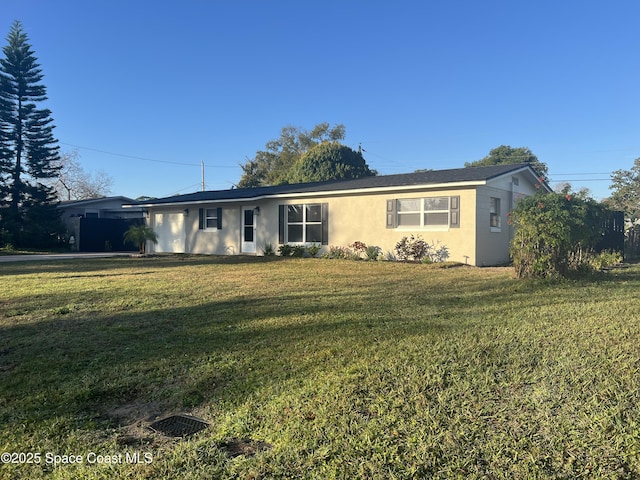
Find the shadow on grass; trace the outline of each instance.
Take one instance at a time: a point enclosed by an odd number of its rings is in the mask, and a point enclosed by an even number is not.
[[[15,322],[6,318],[0,328],[3,344],[0,354],[0,422],[6,430],[25,424],[37,431],[39,423],[63,417],[76,424],[104,420],[106,412],[130,403],[158,402],[170,410],[196,407],[206,403],[239,406],[258,390],[278,390],[284,384],[317,377],[316,373],[357,361],[370,354],[380,342],[399,343],[412,337],[439,338],[459,330],[469,330],[470,322],[499,321],[508,309],[518,308],[525,312],[544,305],[575,301],[575,288],[620,282],[638,283],[638,270],[632,269],[581,282],[516,281],[506,277],[486,279],[479,276],[468,278],[457,289],[435,283],[423,286],[420,281],[387,281],[382,274],[368,284],[365,277],[358,288],[347,291],[324,291],[321,284],[312,291],[283,290],[278,296],[242,295],[231,299],[207,301],[199,305],[161,308],[140,312],[86,312],[66,309],[56,293],[11,299],[14,304],[49,305],[50,311],[41,313],[40,319],[22,325],[20,311],[15,312]],[[134,268],[139,275],[151,273],[149,269],[185,265],[211,265],[287,261],[279,258],[219,257],[98,260],[46,266],[54,271],[84,276],[119,275],[109,269]]]
[[[341,294],[329,293],[311,303],[305,300],[305,294],[290,293],[276,298],[248,297],[212,302],[192,307],[166,308],[139,313],[87,314],[56,310],[38,323],[20,324],[18,314],[15,325],[0,327],[5,346],[0,361],[0,388],[3,392],[1,422],[8,428],[29,419],[31,425],[58,417],[84,417],[87,422],[104,417],[106,411],[127,403],[161,401],[173,409],[197,406],[205,402],[222,402],[233,405],[240,404],[257,389],[276,388],[278,383],[303,378],[313,378],[313,372],[332,361],[349,361],[386,335],[399,340],[405,335],[424,334],[423,327],[396,317],[393,310],[385,312],[363,311],[362,304],[374,301],[359,293]],[[453,328],[453,324],[433,318],[428,327],[430,333],[441,333]],[[41,298],[36,300],[44,304],[53,302],[56,296]]]
[[[56,273],[64,274],[78,272],[100,271],[126,268],[133,269],[165,268],[170,267],[205,265],[229,265],[262,264],[272,262],[287,261],[291,259],[275,256],[249,256],[242,255],[226,256],[179,254],[165,254],[146,257],[121,257],[51,260],[15,262],[3,263],[0,267],[0,276],[9,276],[44,273]]]

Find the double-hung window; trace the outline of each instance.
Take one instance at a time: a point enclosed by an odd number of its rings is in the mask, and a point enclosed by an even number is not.
[[[222,228],[222,208],[199,208],[199,230],[218,230]]]
[[[293,204],[280,206],[280,243],[327,243],[328,221],[328,211],[327,204],[317,203],[311,204]]]
[[[490,226],[492,231],[500,231],[501,227],[500,199],[501,198],[490,197]]]
[[[449,197],[432,197],[423,199],[424,214],[423,223],[424,226],[449,226]]]
[[[437,230],[451,228],[460,228],[460,196],[434,196],[432,197],[398,199],[387,199],[386,224],[387,228],[420,228]]]
[[[218,214],[217,209],[211,209],[207,208],[209,209],[205,209],[205,228],[209,229],[210,228],[217,228],[218,216]]]
[[[421,199],[416,198],[414,199],[401,199],[397,200],[397,225],[400,227],[408,227],[421,226],[421,215],[422,217]]]

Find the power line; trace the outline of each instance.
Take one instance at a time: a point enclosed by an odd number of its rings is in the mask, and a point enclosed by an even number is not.
[[[188,166],[201,166],[201,163],[190,163],[184,162],[168,161],[136,156],[112,152],[94,148],[86,147],[64,142],[60,142],[58,143],[76,148],[92,151],[96,152],[120,157],[146,161],[160,163],[177,165]],[[235,166],[221,165],[211,165],[207,164],[207,166],[214,168],[236,168]]]
[[[552,183],[565,182],[585,182],[590,181],[588,182],[599,181],[611,181],[611,179],[595,178],[582,178],[578,179],[562,179],[556,180],[552,179],[551,181]]]
[[[189,190],[195,187],[200,186],[200,182],[198,182],[198,183],[190,185],[186,187],[176,190],[174,190],[171,194],[165,195],[164,195],[160,198],[165,197],[166,197],[178,195],[182,192],[186,190]]]
[[[585,172],[576,172],[574,173],[555,173],[555,175],[567,175],[571,176],[576,175],[611,175],[612,172],[593,172],[589,173]]]

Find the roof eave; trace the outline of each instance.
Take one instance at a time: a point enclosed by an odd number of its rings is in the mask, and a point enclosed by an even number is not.
[[[531,175],[533,185],[538,185],[543,188],[549,193],[553,191],[553,190],[548,184],[544,177],[538,175],[533,169],[530,165],[524,165],[519,168],[507,171],[493,176],[487,179],[487,181],[496,179],[505,176],[509,176],[526,171]]]
[[[260,195],[241,198],[229,198],[194,200],[188,200],[172,202],[149,203],[133,205],[122,205],[125,207],[141,206],[146,208],[172,206],[181,206],[187,204],[193,205],[223,203],[232,203],[253,202],[261,200],[285,198],[299,198],[320,197],[365,194],[370,194],[392,192],[407,192],[428,189],[432,190],[448,188],[459,188],[480,186],[486,184],[486,180],[479,180],[477,181],[451,182],[430,184],[422,184],[382,187],[377,187],[353,189],[299,192],[294,192]]]

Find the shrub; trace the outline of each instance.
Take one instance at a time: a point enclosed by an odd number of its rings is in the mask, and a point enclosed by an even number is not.
[[[379,257],[381,252],[381,248],[377,246],[368,245],[365,250],[365,253],[367,260],[374,261],[378,260]]]
[[[368,247],[364,242],[356,241],[349,247],[353,250],[349,253],[348,258],[357,259],[364,259],[368,260],[373,261],[377,260],[379,255],[380,255],[381,249],[380,247],[369,245]]]
[[[592,268],[598,271],[613,267],[622,263],[623,258],[620,252],[608,251],[604,251],[594,255],[590,258],[589,262]]]
[[[363,253],[365,252],[367,247],[365,243],[360,241],[355,241],[354,243],[349,246],[353,249],[353,250],[359,254]]]
[[[447,246],[442,246],[436,249],[434,245],[429,245],[429,251],[426,256],[422,259],[422,263],[430,264],[433,263],[440,263],[444,262],[449,259],[449,254]]]
[[[334,246],[330,246],[329,252],[324,255],[323,254],[323,258],[332,259],[345,259],[350,258],[351,254],[348,248],[344,247]]]
[[[274,256],[275,252],[274,248],[272,244],[268,242],[265,242],[261,248],[261,250],[264,256]]]
[[[293,252],[293,248],[292,246],[287,244],[283,244],[278,247],[278,252],[281,256],[285,257],[287,256],[291,256]]]
[[[404,237],[396,244],[395,249],[397,259],[401,261],[411,261],[429,263],[436,263],[446,261],[449,257],[448,247],[444,245],[436,248],[436,244],[430,244],[422,239],[420,235],[416,236],[412,235],[409,237]]]
[[[428,248],[427,244],[419,235],[416,237],[413,234],[409,237],[404,236],[395,246],[395,250],[397,257],[400,261],[420,261],[425,257]]]
[[[384,254],[384,259],[385,261],[394,262],[398,261],[398,259],[396,255],[393,252],[387,251],[385,255]]]
[[[316,257],[322,248],[320,244],[314,243],[306,249],[308,253],[311,257]]]
[[[301,245],[294,245],[291,252],[291,256],[300,258],[305,256],[306,251],[306,247]]]
[[[578,273],[592,270],[593,248],[601,237],[603,232],[604,207],[591,199],[556,193],[539,193],[534,196],[521,199],[509,216],[509,223],[514,225],[515,231],[511,246],[511,254],[517,278],[530,277],[563,277],[573,272]]]

